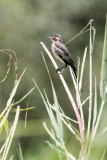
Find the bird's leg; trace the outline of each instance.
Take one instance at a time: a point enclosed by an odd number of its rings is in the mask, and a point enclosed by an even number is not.
[[[61,75],[67,66],[66,62],[65,65],[62,67],[57,69],[56,71],[57,73],[59,70]]]

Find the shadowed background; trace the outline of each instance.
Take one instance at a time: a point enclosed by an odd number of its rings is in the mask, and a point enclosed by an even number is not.
[[[63,41],[65,43],[73,37],[79,32],[83,29],[90,19],[94,19],[94,25],[96,29],[96,36],[94,49],[93,56],[93,81],[95,76],[97,77],[98,92],[99,100],[100,100],[99,90],[100,78],[100,73],[102,54],[104,34],[105,22],[105,17],[107,10],[107,1],[93,0],[88,1],[84,0],[79,0],[75,1],[71,0],[56,0],[52,1],[48,0],[42,1],[44,0],[5,0],[0,2],[0,48],[5,49],[9,48],[15,51],[18,59],[18,75],[20,76],[24,69],[27,68],[27,70],[23,77],[17,92],[15,99],[16,100],[20,99],[25,94],[34,86],[32,79],[33,77],[41,90],[45,89],[49,97],[51,103],[53,104],[52,92],[49,79],[41,54],[43,52],[49,68],[54,85],[55,86],[59,102],[65,113],[70,117],[75,118],[75,116],[68,98],[59,79],[53,66],[48,57],[42,48],[40,43],[42,40],[51,52],[51,43],[48,37],[57,33],[62,35]],[[20,142],[25,160],[35,159],[34,160],[42,159],[46,160],[49,159],[53,160],[58,159],[57,153],[52,151],[49,147],[44,141],[49,139],[45,130],[43,127],[42,122],[46,120],[48,123],[48,116],[45,107],[36,88],[30,96],[29,107],[34,106],[36,108],[28,112],[28,120],[27,127],[28,128],[24,129],[24,122],[25,112],[20,113],[20,120],[16,131],[15,138],[12,143],[10,155],[15,153],[15,159],[18,159],[17,154],[18,142]],[[68,48],[77,67],[77,56],[79,56],[82,62],[82,59],[85,47],[89,45],[89,31],[77,38],[67,45]],[[0,87],[1,89],[0,91],[1,111],[5,106],[8,98],[13,86],[14,82],[14,66],[12,64],[10,74],[6,80]],[[89,72],[89,57],[87,52],[87,56],[84,74],[84,80],[87,84],[83,86],[82,101],[88,96]],[[0,54],[0,74],[1,80],[5,74],[7,67],[8,59],[4,54]],[[72,144],[78,148],[79,148],[79,144],[72,140],[74,138],[65,130],[65,137],[68,147],[72,149],[75,155],[78,149],[72,148]],[[63,74],[75,98],[75,94],[70,74],[68,69],[66,69]],[[106,144],[104,136],[97,146],[97,151],[98,149],[100,158],[103,152],[103,148]],[[27,108],[28,99],[21,103],[21,108]],[[88,110],[88,101],[84,107],[85,114],[85,118],[87,118]],[[107,118],[103,118],[100,127],[101,129],[105,126]],[[15,113],[11,113],[10,118],[10,123],[13,119]],[[63,65],[56,59],[56,61],[59,67]],[[105,114],[106,110],[102,117],[106,117]],[[70,141],[68,137],[71,137]],[[93,156],[95,153],[93,150]],[[4,138],[2,136],[1,140]]]

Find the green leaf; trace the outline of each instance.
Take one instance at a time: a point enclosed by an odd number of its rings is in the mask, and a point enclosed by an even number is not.
[[[8,137],[8,119],[7,119],[4,124],[5,131],[6,131]]]
[[[51,107],[46,93],[44,89],[45,97],[43,95],[35,81],[33,79],[33,81],[41,96],[45,106],[50,118],[52,124],[56,131],[57,133],[58,129],[58,126],[56,120],[55,121],[55,116],[54,115]],[[46,101],[45,99],[46,96]]]
[[[10,106],[14,96],[16,92],[21,79],[26,70],[27,69],[25,69],[17,82],[17,83],[14,88],[12,92],[10,97],[9,98],[7,102],[7,106]]]
[[[2,125],[0,128],[0,135],[2,133],[3,127]]]
[[[59,146],[53,144],[48,141],[45,142],[54,150],[59,152],[63,154],[65,153],[64,149],[63,149]]]
[[[16,105],[20,103],[32,92],[35,88],[36,87],[33,88],[24,96],[19,100],[12,105],[12,106]]]
[[[107,83],[107,16],[106,14],[106,18],[105,33],[104,40],[103,53],[102,62],[101,73],[100,88],[100,94],[101,98],[105,101],[107,97],[106,89]]]
[[[1,125],[1,121],[2,121],[3,118],[0,118],[0,126],[1,126],[0,129],[0,134],[1,134],[3,129],[3,125]]]
[[[45,95],[47,103],[47,104],[46,108],[50,118],[52,124],[55,129],[56,133],[59,133],[59,129],[56,121],[56,117],[54,115],[53,111],[51,107],[51,105],[48,99],[48,97],[45,91],[44,89],[44,91]]]
[[[101,160],[104,160],[105,155],[106,151],[107,150],[104,150]]]
[[[8,137],[8,120],[4,118],[6,117],[4,115],[0,120],[0,127],[1,125],[0,130],[0,135],[3,129],[3,125],[4,127],[7,135]],[[5,119],[5,120],[4,121],[4,119]]]
[[[20,109],[20,111],[26,111],[36,108],[34,107],[28,107],[30,108]],[[16,112],[18,110],[14,108],[13,109],[12,107],[11,112]]]
[[[95,91],[94,104],[93,117],[93,122],[92,129],[94,129],[95,124],[97,116],[97,90],[96,77],[95,80]]]
[[[56,115],[57,119],[58,129],[56,133],[58,138],[59,136],[62,140],[63,138],[63,127],[61,118],[60,114],[59,105],[56,93],[52,80],[50,74],[47,64],[43,55],[42,53],[42,57],[43,59],[48,73],[51,84],[53,95],[54,103],[56,110]]]
[[[20,160],[24,160],[22,151],[20,143],[19,142],[18,147],[19,147],[17,151],[19,159]]]
[[[11,109],[11,106],[10,106],[5,114],[2,116],[0,124],[0,127],[2,127],[5,123],[8,117],[9,113]]]
[[[12,141],[16,128],[18,122],[19,116],[20,110],[19,112],[20,107],[18,105],[17,110],[13,124],[11,128],[8,136],[5,142],[4,148],[3,151],[2,158],[0,159],[5,160],[7,159],[7,154],[8,156],[9,151]]]

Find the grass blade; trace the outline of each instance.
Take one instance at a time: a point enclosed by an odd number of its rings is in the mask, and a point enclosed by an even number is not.
[[[95,80],[95,92],[94,105],[93,118],[92,131],[94,129],[95,121],[96,123],[97,113],[97,90],[96,77]]]
[[[106,88],[107,86],[107,16],[106,14],[106,18],[105,33],[104,40],[103,53],[102,62],[101,73],[100,88],[100,94],[101,98],[105,101],[107,98]]]
[[[6,107],[0,115],[0,119],[2,117],[8,108],[11,104],[14,96],[16,92],[21,79],[26,70],[27,69],[25,69],[17,82],[16,85],[13,90],[7,102],[7,103]]]
[[[59,109],[59,105],[56,93],[52,80],[50,74],[49,70],[44,57],[42,53],[42,57],[43,59],[48,73],[51,84],[53,95],[54,100],[54,104],[56,109],[57,123],[58,123],[59,133],[58,138],[64,139],[63,138],[63,127],[61,118]]]
[[[80,77],[79,86],[79,90],[81,93],[82,85],[83,73],[84,69],[86,56],[87,52],[87,48],[86,46],[84,53],[82,64]]]
[[[90,38],[89,51],[90,55],[89,53],[89,64],[90,70],[89,75],[90,81],[89,96],[90,96],[89,103],[89,108],[88,123],[87,138],[88,139],[90,132],[91,123],[92,115],[92,54],[94,45],[95,35],[95,31],[94,29],[92,33],[91,27],[92,29],[92,23],[90,23]]]
[[[11,127],[9,135],[6,141],[4,150],[2,158],[2,160],[6,160],[8,152],[9,152],[9,149],[14,135],[15,131],[18,121],[20,111],[20,107],[18,105],[17,109],[14,122],[12,127]]]
[[[53,113],[51,107],[49,107],[49,103],[50,105],[48,98],[46,94],[46,91],[45,93],[46,101],[42,93],[34,80],[33,81],[41,96],[43,101],[48,113],[52,124],[56,131],[58,131],[57,121],[56,123],[56,121]]]

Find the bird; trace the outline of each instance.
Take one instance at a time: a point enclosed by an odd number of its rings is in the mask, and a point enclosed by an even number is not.
[[[60,73],[64,73],[63,72],[66,68],[68,65],[72,68],[75,78],[77,79],[77,72],[76,74],[77,70],[75,66],[74,62],[71,57],[71,55],[68,50],[66,46],[64,45],[61,35],[57,34],[54,35],[50,37],[47,37],[51,39],[52,43],[51,47],[53,55],[60,61],[65,64],[64,65],[64,66],[60,68],[59,68],[56,70],[57,72],[60,71]]]

